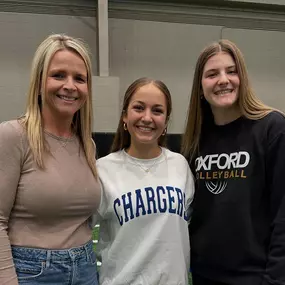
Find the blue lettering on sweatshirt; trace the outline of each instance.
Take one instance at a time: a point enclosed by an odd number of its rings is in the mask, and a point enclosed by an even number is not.
[[[167,213],[177,215],[187,221],[189,219],[186,208],[185,203],[185,194],[179,188],[171,186],[158,186],[155,188],[151,187],[147,187],[142,189],[137,189],[133,192],[126,193],[114,200],[113,205],[114,211],[119,221],[120,225],[127,223],[131,220],[142,216],[154,214],[159,213]]]

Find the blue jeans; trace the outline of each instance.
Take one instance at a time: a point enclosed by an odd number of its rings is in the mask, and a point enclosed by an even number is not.
[[[96,267],[96,257],[93,248],[92,240],[87,243],[87,244],[77,247],[64,250],[49,250],[43,249],[12,246],[12,255],[15,266],[19,284],[22,285],[39,285],[43,284],[48,285],[98,285],[98,277]]]

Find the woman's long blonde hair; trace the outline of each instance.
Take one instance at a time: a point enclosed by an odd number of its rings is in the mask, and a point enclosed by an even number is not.
[[[226,52],[232,57],[235,63],[240,80],[238,102],[242,115],[249,119],[256,120],[262,118],[275,109],[266,105],[259,99],[255,95],[250,85],[244,57],[239,49],[233,42],[224,39],[217,42],[212,43],[201,52],[196,64],[189,106],[185,131],[182,140],[182,146],[181,151],[183,155],[191,161],[197,155],[201,133],[202,125],[206,117],[210,118],[212,116],[210,107],[208,103],[201,99],[201,92],[202,88],[201,84],[204,67],[209,58],[220,52]]]
[[[48,148],[45,142],[42,122],[41,105],[45,103],[46,78],[50,62],[56,52],[62,50],[69,50],[79,55],[84,61],[87,71],[87,75],[88,95],[85,104],[75,114],[73,120],[73,130],[78,137],[85,153],[88,164],[92,171],[93,175],[97,178],[97,172],[95,162],[95,145],[92,139],[92,124],[93,120],[92,99],[92,68],[89,50],[85,43],[80,40],[61,34],[55,34],[49,36],[41,43],[37,49],[33,59],[31,71],[31,76],[29,88],[27,105],[25,115],[18,120],[24,127],[27,133],[27,137],[35,160],[38,166],[42,169],[44,169],[44,154],[48,152]]]
[[[128,131],[124,129],[124,124],[123,119],[126,114],[128,107],[132,97],[140,87],[150,84],[152,84],[158,88],[165,96],[166,100],[166,107],[167,111],[166,118],[166,125],[168,121],[172,110],[172,101],[170,92],[166,85],[161,81],[144,77],[136,80],[130,85],[126,91],[123,102],[123,106],[117,129],[111,149],[111,152],[115,152],[122,149],[130,147],[131,140],[130,135]],[[166,136],[162,135],[158,140],[158,145],[162,146],[166,146]]]

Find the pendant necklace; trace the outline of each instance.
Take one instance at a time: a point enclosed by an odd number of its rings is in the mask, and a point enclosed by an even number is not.
[[[130,155],[124,150],[125,154],[131,158],[133,163],[135,164],[142,169],[145,173],[149,173],[151,169],[155,166],[160,159],[162,155],[164,155],[163,149],[161,149],[161,154],[155,158],[152,164],[151,164],[147,167],[146,167],[142,164],[141,164],[136,160],[139,160],[135,158]]]
[[[44,129],[44,133],[53,138],[57,140],[60,144],[62,148],[65,148],[67,146],[68,142],[72,141],[74,138],[74,134],[70,137],[64,138],[66,137],[61,137],[53,134],[45,130]]]

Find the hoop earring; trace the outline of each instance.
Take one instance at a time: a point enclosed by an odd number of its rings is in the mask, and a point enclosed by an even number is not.
[[[165,128],[162,134],[162,136],[165,136],[167,132],[167,128]]]
[[[127,131],[127,129],[128,131],[127,126],[125,122],[123,125],[124,130]]]

